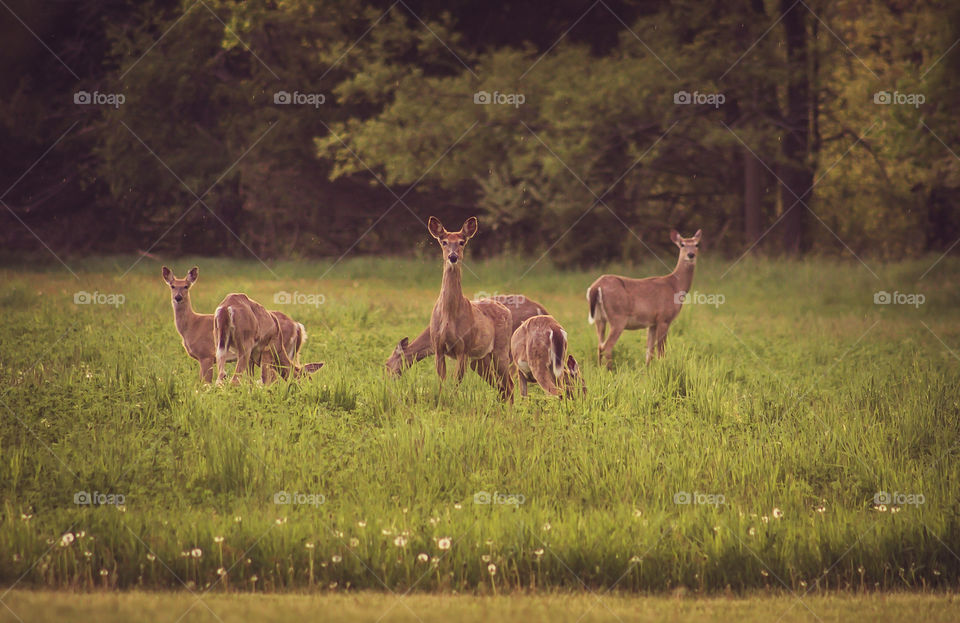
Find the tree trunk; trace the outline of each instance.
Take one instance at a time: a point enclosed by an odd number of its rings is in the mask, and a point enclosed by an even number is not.
[[[789,0],[781,0],[780,5],[784,15],[783,24],[786,33],[788,81],[785,117],[786,126],[781,149],[784,162],[782,169],[780,194],[785,212],[781,225],[782,247],[787,254],[796,255],[806,250],[809,244],[807,228],[808,211],[805,206],[812,197],[813,172],[809,152],[810,118],[808,44],[806,25],[807,9],[802,5],[793,3]]]

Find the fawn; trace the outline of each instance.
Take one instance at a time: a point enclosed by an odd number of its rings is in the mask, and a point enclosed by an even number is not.
[[[429,324],[411,343],[407,337],[402,338],[393,351],[385,364],[388,372],[395,376],[400,376],[405,369],[435,353],[430,337],[430,329]],[[542,305],[522,295],[512,294],[508,295],[496,295],[489,297],[504,305],[511,313],[511,331],[515,331],[526,319],[534,316],[548,313]],[[471,365],[476,371],[476,363],[472,361]]]
[[[586,395],[586,388],[578,364],[572,355],[567,354],[568,347],[567,334],[555,319],[548,315],[536,315],[524,321],[511,337],[511,353],[517,369],[517,377],[521,395],[527,396],[527,382],[536,382],[544,391],[553,396],[560,396],[562,387],[565,397],[572,397],[577,390]]]
[[[679,249],[679,257],[674,271],[668,275],[641,279],[635,279],[613,275],[602,275],[588,289],[586,294],[589,305],[588,321],[596,326],[598,338],[598,363],[602,364],[606,356],[608,368],[612,368],[613,348],[624,330],[648,329],[646,357],[646,364],[650,363],[655,351],[658,358],[664,355],[668,329],[681,310],[684,298],[692,283],[698,248],[702,233],[700,229],[690,238],[684,238],[674,229],[669,236]],[[607,324],[610,328],[610,334],[605,338]]]
[[[463,378],[468,360],[477,362],[476,371],[489,383],[497,387],[502,399],[512,401],[513,385],[510,370],[511,363],[509,350],[512,324],[510,311],[499,302],[487,299],[474,302],[463,296],[461,263],[467,242],[477,233],[478,223],[476,217],[470,217],[458,232],[448,232],[436,217],[428,218],[428,230],[441,246],[443,261],[443,273],[440,293],[433,309],[430,324],[430,336],[436,359],[436,370],[442,384],[446,376],[446,356],[457,359],[456,377],[458,382]]]

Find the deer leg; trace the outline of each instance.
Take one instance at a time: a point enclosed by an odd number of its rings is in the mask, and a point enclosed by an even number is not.
[[[527,397],[528,393],[528,383],[526,378],[523,372],[518,370],[517,377],[517,384],[519,385],[520,393],[522,397]]]
[[[248,369],[251,357],[250,352],[244,349],[242,351],[238,344],[237,354],[238,354],[236,367],[230,382],[235,385],[240,383],[244,371]]]
[[[468,358],[465,354],[461,354],[457,359],[456,381],[458,385],[461,383],[465,375]]]
[[[606,331],[606,322],[598,315],[595,319],[595,326],[598,338],[598,365],[602,365],[604,339]]]
[[[513,402],[513,382],[511,372],[511,363],[508,352],[504,351],[499,355],[493,354],[492,358],[493,370],[496,376],[497,383],[502,399],[511,403]]]
[[[663,323],[657,326],[657,355],[659,359],[665,356],[665,348],[669,326],[667,323]]]
[[[436,347],[436,370],[442,384],[446,376],[446,367],[445,352],[441,344]]]
[[[276,359],[273,352],[269,349],[263,351],[261,358],[261,380],[262,384],[267,385],[274,381],[277,375],[277,368]]]
[[[654,356],[654,352],[657,344],[657,329],[655,325],[648,328],[646,356],[646,363],[648,366]]]
[[[612,370],[613,364],[613,348],[624,330],[625,325],[617,325],[611,323],[611,329],[609,335],[601,347],[601,351],[607,360],[607,368]]]
[[[213,375],[213,368],[216,360],[207,359],[199,359],[200,369],[200,378],[202,383],[211,383]]]

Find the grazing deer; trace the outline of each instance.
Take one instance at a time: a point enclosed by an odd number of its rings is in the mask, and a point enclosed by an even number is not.
[[[585,395],[586,388],[578,365],[574,357],[567,353],[568,346],[567,335],[561,326],[551,315],[539,315],[527,319],[513,334],[511,341],[511,353],[517,369],[517,377],[521,395],[527,396],[527,382],[535,382],[550,395],[561,396],[561,388],[565,397],[572,397],[578,388]]]
[[[389,373],[398,376],[407,368],[427,357],[434,355],[434,351],[430,336],[430,329],[429,325],[411,343],[407,337],[402,338],[386,362],[385,365]],[[515,331],[526,319],[536,315],[544,315],[548,313],[542,305],[522,295],[512,294],[508,295],[496,295],[489,297],[504,305],[511,313],[512,326],[510,331]],[[472,361],[471,365],[476,371],[476,364]]]
[[[298,326],[283,313],[271,312],[245,295],[233,293],[227,296],[217,308],[213,316],[214,321],[213,334],[216,347],[217,376],[218,384],[227,377],[224,367],[231,349],[235,350],[237,363],[231,382],[235,384],[239,383],[243,373],[247,372],[252,376],[256,365],[261,365],[261,381],[266,384],[272,381],[276,371],[284,378],[297,377],[311,373],[322,367],[324,363],[312,363],[302,367],[295,363],[299,353],[290,355],[285,347],[302,345],[305,338],[305,331],[300,335],[302,325]],[[283,324],[290,322],[290,340],[285,340],[278,314],[284,318]]]
[[[174,312],[175,326],[182,339],[183,345],[188,355],[199,362],[201,382],[212,383],[213,368],[216,362],[216,352],[213,333],[214,319],[212,314],[198,314],[193,311],[189,291],[198,278],[198,267],[194,267],[189,271],[184,279],[177,279],[168,267],[162,266],[162,279],[171,287],[171,299]],[[228,351],[225,355],[225,361],[236,361],[236,351]]]
[[[635,279],[613,275],[602,275],[587,290],[587,298],[589,305],[588,321],[596,326],[598,338],[598,364],[606,357],[608,368],[612,368],[613,348],[624,330],[648,329],[646,363],[650,363],[655,351],[659,358],[664,355],[668,329],[681,310],[684,297],[691,287],[701,233],[699,229],[692,238],[684,238],[674,229],[671,233],[671,239],[679,249],[679,257],[674,271],[668,275],[641,279]],[[610,335],[605,338],[607,324],[610,328]]]
[[[443,272],[441,290],[433,310],[430,323],[430,336],[436,359],[436,370],[442,384],[446,376],[446,356],[457,359],[456,377],[458,382],[463,379],[468,361],[477,361],[476,370],[486,381],[498,388],[502,399],[512,401],[513,383],[510,372],[511,313],[505,306],[493,300],[470,301],[463,295],[461,263],[468,240],[477,233],[478,223],[476,217],[470,217],[458,232],[448,232],[436,217],[430,216],[427,229],[440,245],[443,257]]]
[[[279,330],[278,342],[272,345],[272,349],[281,349],[286,352],[290,367],[283,367],[279,362],[279,357],[272,357],[272,365],[266,366],[269,371],[264,379],[264,369],[263,365],[261,371],[263,383],[268,383],[273,380],[272,376],[275,372],[285,379],[296,378],[311,374],[321,368],[325,364],[321,362],[309,363],[304,365],[300,364],[299,355],[302,345],[307,341],[307,332],[303,324],[295,321],[284,313],[279,311],[269,311],[278,321]]]

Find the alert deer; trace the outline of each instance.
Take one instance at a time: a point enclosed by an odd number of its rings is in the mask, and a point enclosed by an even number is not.
[[[701,239],[701,230],[697,231],[692,238],[684,238],[674,229],[671,233],[671,239],[679,249],[679,257],[674,271],[668,275],[641,279],[635,279],[613,275],[602,275],[587,289],[587,298],[589,305],[588,321],[596,326],[598,338],[598,362],[602,364],[606,357],[608,369],[612,367],[613,348],[624,330],[648,329],[646,356],[647,365],[655,354],[661,358],[664,354],[668,329],[681,310],[684,297],[691,287],[699,243]],[[606,329],[609,324],[610,334],[605,338]]]
[[[218,383],[226,378],[225,363],[230,360],[228,354],[231,349],[236,351],[237,366],[231,380],[234,384],[239,383],[244,371],[252,376],[256,365],[261,365],[261,381],[266,384],[272,381],[276,372],[284,378],[297,377],[312,373],[322,367],[323,363],[313,363],[302,366],[296,363],[298,353],[289,354],[287,348],[301,345],[305,339],[305,330],[301,333],[302,326],[280,312],[271,312],[245,294],[229,294],[221,303],[213,316],[214,321],[213,332],[218,373],[217,377]],[[285,338],[281,328],[284,324],[289,327],[289,340]]]
[[[175,325],[182,338],[184,347],[188,355],[200,362],[200,377],[202,382],[210,383],[213,379],[213,370],[216,364],[216,351],[214,339],[214,315],[194,313],[188,292],[198,278],[198,267],[193,267],[184,279],[177,279],[170,269],[163,265],[162,270],[163,281],[171,287],[171,301],[174,309]],[[299,352],[302,345],[306,340],[306,331],[302,324],[297,323],[281,312],[271,312],[277,319],[285,338],[283,346],[289,359],[295,362],[293,371],[312,372],[324,364],[308,364],[300,368],[299,363]],[[224,362],[232,362],[237,360],[236,349],[228,349]],[[289,375],[278,368],[275,370],[285,377]]]
[[[511,339],[511,353],[517,369],[517,377],[521,395],[527,396],[527,382],[535,382],[546,392],[553,396],[561,396],[561,390],[566,397],[572,397],[576,391],[586,394],[586,388],[578,365],[574,357],[567,353],[568,348],[567,335],[561,326],[551,315],[538,315],[528,319],[515,331]]]
[[[175,327],[182,338],[183,345],[188,355],[199,362],[201,382],[212,383],[213,368],[216,362],[216,352],[213,333],[214,319],[213,314],[199,314],[194,312],[190,299],[189,290],[198,278],[198,267],[194,267],[189,271],[184,279],[177,279],[168,267],[162,266],[162,279],[171,287],[171,300],[174,312]],[[236,351],[228,351],[225,355],[225,361],[236,361]]]
[[[443,275],[440,293],[433,310],[430,323],[430,336],[436,359],[436,370],[442,384],[446,376],[446,356],[457,359],[457,382],[463,379],[468,361],[477,361],[476,370],[486,381],[498,388],[502,399],[512,401],[513,383],[510,372],[511,313],[505,306],[493,300],[470,301],[462,293],[461,263],[467,242],[477,233],[478,223],[476,217],[470,217],[458,232],[448,232],[436,217],[430,216],[427,229],[440,245],[443,257]]]
[[[430,336],[430,329],[429,325],[411,343],[407,337],[402,338],[384,365],[390,374],[398,376],[407,368],[428,357],[434,355],[434,351]],[[526,319],[534,316],[548,313],[544,307],[535,301],[518,294],[496,295],[489,297],[504,305],[510,311],[512,324],[511,331],[515,331]],[[471,366],[476,370],[476,366],[473,362]]]

